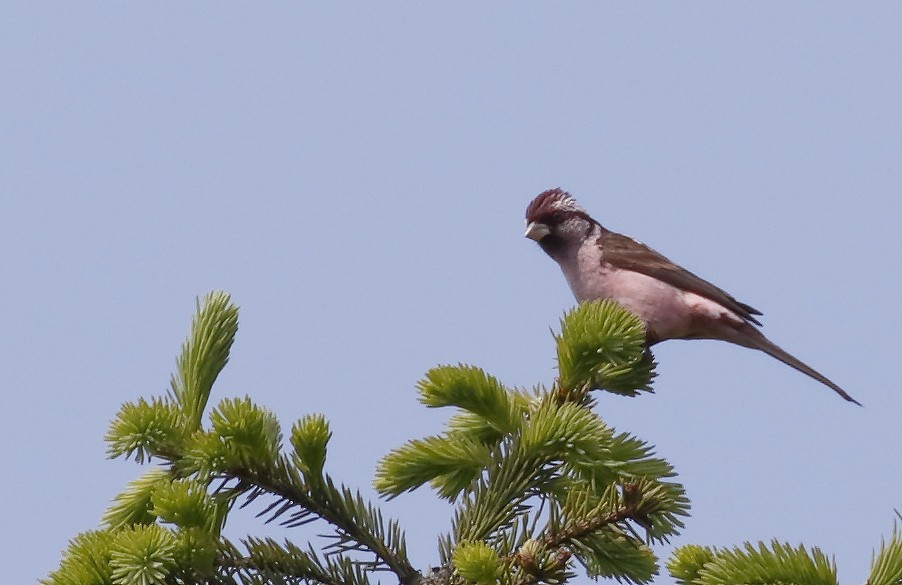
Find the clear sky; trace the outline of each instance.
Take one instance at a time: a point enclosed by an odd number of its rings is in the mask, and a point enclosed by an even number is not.
[[[415,382],[433,364],[464,362],[482,366],[511,386],[550,382],[555,374],[551,333],[573,299],[556,265],[522,235],[524,206],[542,189],[563,186],[608,227],[634,236],[764,312],[765,331],[773,340],[837,381],[866,406],[859,408],[764,354],[713,342],[671,342],[657,346],[656,394],[633,399],[603,395],[597,410],[609,424],[649,441],[677,468],[694,506],[678,544],[729,545],[772,538],[819,547],[836,558],[842,582],[863,583],[872,550],[891,531],[902,482],[899,371],[902,270],[902,26],[902,4],[895,2],[616,3],[257,3],[35,2],[9,0],[0,4],[0,383],[4,581],[30,583],[56,567],[69,537],[96,526],[111,497],[142,471],[135,463],[105,460],[104,432],[122,402],[164,392],[198,295],[224,288],[242,308],[232,360],[215,388],[213,400],[247,393],[289,425],[306,412],[324,412],[334,429],[328,466],[334,476],[373,495],[369,486],[377,458],[407,439],[440,431],[447,413],[424,410],[416,401]],[[416,564],[436,563],[435,535],[448,528],[448,508],[424,490],[385,504],[385,512],[404,522]],[[260,532],[250,513],[229,528],[229,536]]]

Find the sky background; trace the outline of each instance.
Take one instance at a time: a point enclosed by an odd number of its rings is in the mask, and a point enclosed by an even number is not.
[[[894,2],[618,3],[182,3],[5,1],[0,6],[0,384],[4,580],[32,584],[55,568],[70,537],[96,527],[111,498],[143,471],[132,462],[105,460],[104,432],[123,401],[164,393],[199,294],[223,288],[241,308],[238,338],[211,400],[247,394],[277,414],[286,430],[304,413],[323,412],[334,429],[327,466],[334,477],[373,495],[369,486],[377,459],[406,440],[439,432],[448,412],[426,410],[416,401],[415,382],[435,364],[465,362],[483,367],[509,385],[549,384],[556,373],[551,330],[574,301],[557,266],[522,235],[524,206],[542,189],[563,186],[606,226],[634,236],[764,312],[765,334],[839,383],[866,406],[859,408],[766,355],[716,342],[670,342],[657,346],[656,394],[633,399],[601,395],[597,410],[608,424],[649,441],[678,471],[694,508],[675,544],[731,545],[771,538],[818,547],[836,558],[842,583],[864,583],[872,551],[891,530],[902,482],[899,384],[902,184],[902,4]],[[406,527],[414,563],[422,569],[437,561],[435,535],[448,529],[449,507],[424,489],[383,505]],[[236,516],[226,535],[270,533],[246,513]]]

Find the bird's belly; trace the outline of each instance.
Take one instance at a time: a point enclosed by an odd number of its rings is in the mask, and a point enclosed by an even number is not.
[[[686,294],[681,290],[657,279],[632,271],[609,269],[595,272],[591,278],[577,282],[571,281],[571,287],[578,301],[598,299],[613,299],[630,311],[636,314],[645,324],[649,341],[654,342],[667,339],[693,337],[693,312]]]

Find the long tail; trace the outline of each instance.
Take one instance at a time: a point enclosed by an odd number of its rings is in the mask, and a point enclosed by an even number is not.
[[[769,340],[759,331],[750,325],[743,329],[743,339],[738,343],[760,350],[829,387],[846,400],[859,406],[863,406],[839,386],[823,375],[797,358],[787,352]],[[749,331],[755,332],[751,335]]]

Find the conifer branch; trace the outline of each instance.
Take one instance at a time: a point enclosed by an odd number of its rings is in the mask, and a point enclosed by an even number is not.
[[[247,550],[247,555],[242,555],[234,545],[225,541],[221,547],[217,562],[224,574],[235,574],[252,581],[258,579],[267,583],[275,581],[288,583],[301,582],[329,585],[367,585],[369,582],[364,571],[347,558],[321,559],[312,548],[306,552],[287,540],[284,545],[280,545],[273,539],[261,539],[249,538],[241,542]]]
[[[531,393],[507,388],[500,381],[473,365],[441,366],[429,371],[418,387],[425,406],[455,408],[444,434],[410,441],[380,461],[375,484],[381,495],[392,498],[429,482],[441,496],[457,502],[450,533],[439,538],[440,567],[423,576],[407,558],[405,538],[396,520],[385,521],[377,508],[324,472],[331,430],[324,416],[308,414],[291,427],[291,453],[283,454],[281,427],[275,415],[246,397],[224,399],[209,413],[210,429],[201,426],[214,381],[227,362],[237,326],[237,310],[224,293],[210,293],[201,303],[179,357],[169,396],[125,403],[107,432],[108,456],[163,461],[129,484],[104,514],[105,529],[85,533],[72,540],[59,568],[43,582],[47,585],[94,583],[165,585],[172,583],[230,585],[300,583],[367,585],[373,571],[392,572],[402,585],[559,585],[573,579],[577,562],[591,578],[604,576],[631,583],[648,583],[659,569],[650,545],[677,535],[690,504],[670,465],[641,440],[608,427],[591,409],[595,389],[630,395],[649,390],[655,367],[639,320],[612,302],[584,303],[565,316],[555,338],[560,372],[549,391],[539,386]],[[835,566],[821,551],[774,542],[724,549],[689,546],[676,550],[667,568],[681,585],[710,585],[739,582],[835,585]],[[291,528],[319,520],[331,526],[328,545],[317,550],[250,537],[242,541],[244,552],[220,535],[229,511],[239,500],[244,508],[263,496],[274,497],[256,516]],[[898,585],[902,580],[902,537],[896,528],[874,557],[868,585]]]
[[[718,549],[706,549],[699,547],[689,547],[677,550],[669,564],[670,574],[686,585],[713,585],[723,583],[796,583],[800,585],[837,585],[836,566],[818,547],[808,550],[803,546],[794,547],[773,539],[769,546],[762,541],[756,544],[746,543],[741,547]]]
[[[902,534],[899,530],[898,525],[894,524],[892,534],[889,540],[882,539],[879,551],[875,554],[867,584],[872,585],[899,585],[902,581]],[[897,510],[897,515],[902,519]]]
[[[406,556],[406,548],[400,528],[395,521],[389,521],[387,529],[379,511],[345,486],[336,487],[327,474],[318,485],[300,483],[292,480],[287,470],[289,463],[281,457],[274,473],[270,474],[257,469],[238,467],[227,470],[227,476],[238,479],[243,486],[276,496],[284,503],[270,519],[270,521],[294,508],[300,508],[288,517],[287,526],[305,522],[310,514],[331,524],[337,533],[337,541],[335,545],[338,550],[361,550],[371,552],[377,560],[371,567],[376,570],[390,570],[398,576],[400,582],[406,584],[416,583],[420,577],[419,572],[413,568]]]
[[[230,349],[234,341],[238,326],[238,308],[232,303],[229,295],[220,291],[208,293],[202,301],[197,300],[197,312],[192,322],[189,335],[183,345],[181,354],[177,360],[177,370],[171,380],[171,392],[175,400],[182,408],[187,418],[189,432],[200,427],[205,407],[214,383],[219,374],[228,362]]]
[[[573,394],[572,400],[581,403],[587,390],[599,389],[632,397],[644,391],[651,391],[651,381],[654,376],[654,363],[645,345],[645,327],[640,319],[612,300],[583,302],[565,315],[561,321],[561,333],[556,335],[559,376],[558,394],[564,396]]]
[[[540,536],[540,540],[546,547],[553,548],[569,545],[608,526],[629,520],[642,520],[633,509],[624,506],[606,515],[579,520],[562,529],[551,529]]]

